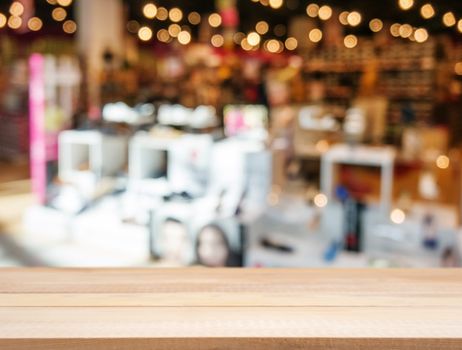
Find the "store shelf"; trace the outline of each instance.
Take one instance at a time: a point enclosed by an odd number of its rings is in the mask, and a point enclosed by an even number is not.
[[[10,115],[0,114],[0,158],[10,159],[27,158],[27,154],[29,145],[29,129],[28,120],[25,115]]]
[[[435,91],[437,86],[436,44],[432,41],[422,44],[393,42],[388,45],[387,49],[378,51],[373,41],[364,41],[361,46],[354,52],[344,47],[329,47],[314,51],[307,55],[304,72],[309,74],[318,73],[326,88],[326,99],[331,103],[349,105],[352,95],[357,95],[360,91],[363,80],[367,73],[373,71],[377,74],[376,93],[386,95],[390,101],[387,120],[392,121],[395,114],[400,120],[403,109],[411,107],[415,114],[415,122],[427,122],[431,120],[435,99]],[[348,89],[342,93],[337,91],[345,90],[345,81],[348,82]]]
[[[98,178],[105,176],[113,176],[123,169],[126,162],[127,144],[125,137],[121,136],[105,135],[97,131],[81,131],[69,130],[61,133],[59,137],[59,150],[60,154],[59,173],[62,180],[72,182],[78,175],[84,171],[90,172]]]
[[[176,139],[172,138],[157,138],[142,134],[138,134],[130,141],[129,150],[129,175],[132,180],[161,177],[165,172],[167,168],[167,155]]]
[[[29,349],[72,350],[89,349],[227,349],[368,349],[389,350],[462,349],[462,271],[456,270],[213,270],[207,269],[177,270],[81,270],[19,270],[13,269],[0,272],[0,349]]]

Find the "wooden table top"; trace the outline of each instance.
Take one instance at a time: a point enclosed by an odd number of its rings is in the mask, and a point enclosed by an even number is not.
[[[0,349],[11,350],[36,349],[59,350],[107,349],[128,350],[224,349],[231,350],[329,349],[420,350],[430,349],[443,350],[462,349],[462,270],[289,270],[243,269],[216,270],[199,269],[25,269],[0,269]]]

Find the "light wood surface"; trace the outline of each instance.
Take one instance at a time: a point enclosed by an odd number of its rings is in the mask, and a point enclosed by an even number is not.
[[[393,350],[462,349],[462,270],[292,270],[238,269],[234,270],[182,269],[118,269],[100,270],[71,269],[57,270],[43,269],[27,270],[7,269],[0,271],[0,349],[10,350],[35,349],[60,350],[106,349],[115,350],[237,349],[241,350],[280,349],[352,350],[359,349]]]

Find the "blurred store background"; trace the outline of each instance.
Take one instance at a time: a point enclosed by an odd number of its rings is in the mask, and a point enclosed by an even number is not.
[[[346,267],[455,267],[461,265],[462,233],[462,2],[441,0],[325,0],[321,1],[291,0],[1,0],[0,5],[0,266],[147,266]]]

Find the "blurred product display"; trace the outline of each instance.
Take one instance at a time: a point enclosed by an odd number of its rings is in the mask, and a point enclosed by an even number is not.
[[[0,235],[15,238],[17,246],[50,266],[361,267],[462,267],[462,20],[446,24],[444,12],[462,19],[462,4],[436,0],[433,16],[417,3],[404,11],[399,2],[327,1],[321,6],[300,1],[199,1],[193,2],[105,0],[105,5],[93,0],[37,1],[8,0],[0,3]],[[24,264],[14,260],[5,264]]]

